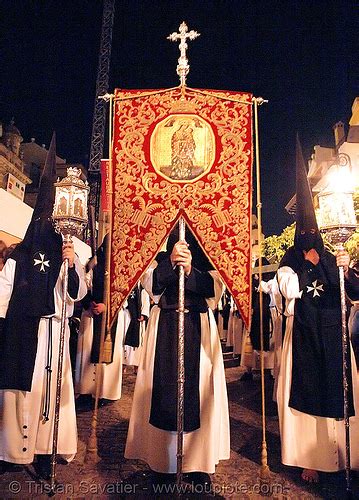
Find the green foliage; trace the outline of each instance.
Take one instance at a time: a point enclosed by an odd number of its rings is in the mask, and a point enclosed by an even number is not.
[[[263,255],[265,257],[272,263],[279,263],[288,248],[294,244],[295,222],[293,224],[285,228],[280,235],[273,235],[265,238],[262,243]],[[359,260],[359,232],[358,229],[346,243],[345,247],[353,261]],[[334,248],[325,240],[325,235],[323,235],[323,240],[325,245],[330,251],[335,252]]]
[[[351,260],[355,261],[359,261],[359,231],[357,230],[347,242],[346,241],[345,247],[349,254],[351,258]]]
[[[357,187],[354,192],[353,197],[354,203],[354,207],[357,219],[358,224],[359,222],[359,187]]]
[[[285,228],[279,236],[275,235],[267,237],[263,240],[262,246],[263,250],[263,255],[272,263],[279,263],[288,248],[293,245],[295,229],[295,222],[293,224]]]

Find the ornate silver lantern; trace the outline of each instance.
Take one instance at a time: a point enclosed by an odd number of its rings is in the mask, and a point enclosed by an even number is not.
[[[343,245],[355,231],[356,227],[356,217],[354,208],[353,193],[353,184],[351,172],[351,164],[350,157],[346,154],[340,153],[335,162],[330,168],[328,172],[328,185],[318,194],[319,206],[319,223],[320,231],[326,235],[326,239],[337,249],[341,249]]]
[[[328,241],[335,247],[337,251],[343,250],[343,245],[355,231],[356,227],[356,220],[353,197],[353,184],[351,172],[351,164],[350,157],[346,154],[340,153],[328,172],[328,185],[318,194],[319,206],[318,214],[319,216],[318,224],[321,232],[325,234]],[[339,272],[341,307],[342,347],[343,373],[344,415],[346,447],[345,460],[346,482],[346,487],[349,495],[351,488],[350,467],[350,435],[349,412],[349,401],[348,396],[349,386],[348,382],[349,366],[349,342],[347,329],[346,312],[346,301],[344,275],[344,267],[339,265]]]
[[[74,167],[67,168],[67,176],[63,179],[55,184],[55,202],[52,216],[55,230],[60,233],[65,237],[67,235],[71,236],[80,235],[87,225],[88,220],[87,205],[88,196],[90,187],[80,179],[81,173],[81,169]]]

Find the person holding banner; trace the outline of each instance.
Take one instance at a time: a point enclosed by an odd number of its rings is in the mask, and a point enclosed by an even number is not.
[[[137,377],[125,453],[126,458],[145,460],[155,473],[176,474],[177,428],[176,414],[177,404],[177,336],[178,280],[177,265],[183,265],[185,273],[185,306],[188,311],[185,315],[185,367],[183,472],[188,474],[188,481],[202,484],[211,482],[208,474],[214,473],[216,464],[221,460],[230,458],[228,403],[221,347],[213,312],[223,292],[223,285],[192,234],[187,230],[186,242],[178,241],[178,230],[173,230],[169,237],[166,252],[161,252],[142,279],[142,283],[154,302],[150,315]]]

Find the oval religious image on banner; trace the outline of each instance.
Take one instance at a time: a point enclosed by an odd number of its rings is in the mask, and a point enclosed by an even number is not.
[[[196,180],[208,172],[211,168],[214,162],[215,154],[215,139],[213,131],[210,125],[203,119],[197,115],[183,114],[174,114],[164,119],[157,124],[151,136],[150,151],[152,165],[159,174],[168,179],[179,182],[186,182]]]

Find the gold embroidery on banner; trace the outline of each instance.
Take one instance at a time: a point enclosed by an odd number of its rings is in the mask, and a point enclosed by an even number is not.
[[[170,113],[195,113],[198,111],[198,107],[195,102],[192,102],[182,98],[173,103],[172,107],[169,110]]]
[[[214,96],[187,93],[188,110],[191,106],[196,107],[199,123],[212,124],[220,142],[219,156],[214,167],[214,145],[212,166],[191,182],[181,182],[165,177],[160,165],[169,165],[169,152],[161,153],[156,142],[156,127],[150,153],[153,165],[159,175],[147,168],[145,147],[154,124],[164,130],[168,119],[175,117],[174,130],[178,130],[181,119],[193,125],[195,116],[186,114],[169,116],[175,110],[180,98],[180,91],[174,90],[167,93],[151,95],[145,99],[140,98],[116,102],[115,124],[119,131],[118,140],[114,147],[113,250],[111,285],[112,292],[111,312],[113,317],[124,298],[123,294],[133,282],[139,278],[139,271],[148,267],[157,249],[163,244],[181,209],[201,240],[203,248],[215,264],[219,272],[231,279],[231,288],[236,295],[244,317],[248,318],[250,302],[248,291],[249,262],[250,192],[251,151],[246,136],[251,113],[250,106],[222,100]],[[187,155],[193,160],[191,142],[189,138]],[[216,91],[217,95],[225,97],[226,93]],[[150,193],[150,202],[145,198]],[[146,227],[146,232],[141,231],[141,227]]]

